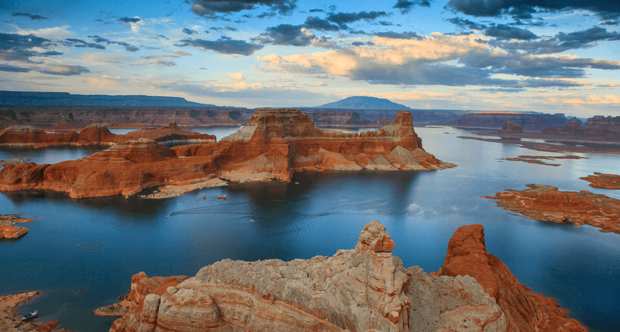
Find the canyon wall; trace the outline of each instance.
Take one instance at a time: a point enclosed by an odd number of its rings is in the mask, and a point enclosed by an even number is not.
[[[401,260],[392,254],[394,243],[381,223],[374,221],[365,226],[354,249],[337,251],[335,255],[327,257],[319,256],[306,260],[283,261],[274,259],[254,262],[223,260],[202,268],[194,277],[149,277],[142,273],[133,276],[130,292],[121,302],[96,311],[103,314],[121,316],[111,327],[111,332],[155,331],[429,331],[586,331],[583,327],[550,299],[530,291],[519,283],[503,264],[487,253],[480,224],[459,228],[451,241],[446,263],[439,273],[426,273],[418,267],[405,268]],[[472,269],[460,262],[471,262],[482,269]]]
[[[423,149],[421,140],[414,131],[411,114],[407,112],[399,113],[393,123],[375,131],[353,134],[317,129],[308,115],[296,110],[267,110],[256,111],[246,126],[220,142],[211,141],[168,148],[150,139],[142,138],[119,143],[108,149],[78,160],[67,161],[55,164],[7,163],[0,172],[0,191],[47,190],[63,192],[74,198],[96,197],[117,195],[132,196],[149,189],[153,191],[148,197],[159,198],[174,196],[191,190],[233,182],[272,181],[290,181],[295,172],[311,171],[408,170],[436,170],[455,166],[439,160]]]

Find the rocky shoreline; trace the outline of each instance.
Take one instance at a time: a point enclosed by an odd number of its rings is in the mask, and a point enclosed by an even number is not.
[[[460,227],[451,238],[444,266],[436,273],[427,273],[416,267],[405,268],[401,260],[392,254],[394,243],[381,223],[374,221],[365,226],[354,249],[340,250],[332,257],[319,256],[304,260],[283,261],[274,259],[254,262],[223,260],[203,268],[194,276],[150,277],[143,273],[134,275],[129,293],[121,302],[99,309],[94,313],[104,316],[116,315],[121,317],[113,323],[110,331],[289,331],[560,331],[586,331],[585,327],[575,320],[552,299],[536,293],[519,283],[504,264],[486,251],[483,228],[480,224]]]
[[[588,191],[573,192],[569,191],[560,191],[557,187],[535,184],[529,184],[525,190],[510,190],[497,193],[493,196],[485,197],[496,200],[497,205],[507,210],[518,213],[534,220],[562,224],[582,225],[586,224],[597,228],[602,231],[620,233],[620,200],[599,194],[595,194]]]
[[[19,307],[39,295],[39,292],[35,291],[30,291],[16,294],[0,296],[0,331],[7,332],[68,332],[58,326],[60,322],[56,321],[50,321],[42,323],[35,320],[23,322],[17,311]]]
[[[158,140],[169,140],[172,134],[165,134],[176,128],[161,129],[165,133],[149,131],[138,131],[123,136],[137,139],[114,144],[108,149],[80,159],[51,164],[39,164],[23,162],[8,163],[0,171],[0,191],[46,190],[65,193],[72,198],[88,198],[120,195],[126,197],[138,195],[148,192],[147,197],[160,198],[176,196],[192,190],[232,183],[275,181],[289,182],[295,172],[359,171],[364,170],[397,171],[411,170],[424,171],[450,168],[456,165],[441,161],[423,149],[421,140],[415,133],[410,112],[400,112],[392,123],[378,130],[360,133],[342,133],[326,131],[316,128],[308,115],[296,110],[277,110],[267,109],[255,112],[248,124],[232,135],[219,142],[213,141],[170,147],[159,144]]]

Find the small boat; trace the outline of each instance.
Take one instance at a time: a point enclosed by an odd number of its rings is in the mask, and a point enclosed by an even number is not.
[[[29,313],[25,313],[27,314],[22,315],[21,320],[24,321],[28,321],[33,319],[37,317],[38,315],[38,311],[36,310],[33,311]]]
[[[217,198],[219,200],[226,200],[227,198],[227,196],[225,195],[218,195]]]

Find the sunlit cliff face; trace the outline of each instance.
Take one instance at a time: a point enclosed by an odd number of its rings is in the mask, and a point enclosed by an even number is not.
[[[51,91],[84,93],[174,95],[205,103],[239,106],[315,106],[350,95],[366,95],[389,98],[416,108],[443,108],[561,112],[584,117],[599,114],[618,115],[620,83],[617,73],[620,68],[620,4],[607,1],[525,1],[441,0],[407,1],[400,0],[344,2],[295,0],[163,1],[139,1],[121,5],[115,2],[90,0],[69,4],[30,1],[3,3],[0,12],[0,89]]]

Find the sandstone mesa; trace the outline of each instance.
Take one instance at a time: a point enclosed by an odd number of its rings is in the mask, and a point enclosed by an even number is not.
[[[588,191],[573,192],[569,191],[561,191],[552,186],[530,184],[524,191],[510,190],[498,193],[494,196],[486,197],[496,200],[497,205],[507,210],[518,213],[538,221],[579,225],[587,224],[595,227],[603,231],[620,233],[620,200],[599,194],[595,194]]]
[[[176,143],[182,143],[187,144],[192,143],[211,142],[215,142],[215,136],[206,134],[202,134],[178,127],[177,125],[173,123],[165,127],[143,129],[132,131],[124,135],[117,135],[111,132],[107,127],[96,124],[88,126],[78,130],[48,130],[39,128],[24,126],[13,126],[0,131],[0,146],[13,147],[43,148],[63,146],[86,147],[109,146],[121,143],[125,143],[142,138],[149,139],[163,144]]]
[[[194,277],[150,277],[143,273],[134,274],[129,294],[119,303],[97,310],[96,314],[122,316],[113,323],[110,331],[283,331],[586,331],[585,327],[570,317],[554,300],[535,293],[520,284],[503,263],[486,252],[482,225],[471,225],[458,228],[451,241],[445,263],[439,273],[427,273],[418,267],[405,268],[400,258],[392,255],[393,241],[379,222],[373,221],[365,226],[354,249],[337,251],[334,256],[319,256],[306,260],[297,259],[287,262],[275,259],[253,262],[223,260],[202,268]]]
[[[20,162],[6,164],[0,172],[0,191],[45,190],[67,193],[71,198],[83,198],[121,195],[126,197],[140,194],[152,198],[162,198],[176,196],[185,192],[207,187],[224,185],[229,182],[237,183],[263,181],[290,181],[295,172],[314,171],[352,171],[371,170],[386,171],[409,170],[436,170],[455,166],[439,160],[423,149],[421,140],[414,131],[411,114],[407,112],[398,113],[393,123],[374,131],[353,134],[319,129],[315,127],[309,116],[297,110],[266,110],[257,110],[247,124],[234,134],[218,142],[213,141],[177,146],[170,148],[146,138],[144,134],[136,134],[139,139],[114,144],[108,149],[80,159],[51,164],[40,164]]]

